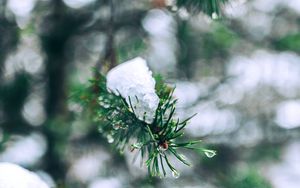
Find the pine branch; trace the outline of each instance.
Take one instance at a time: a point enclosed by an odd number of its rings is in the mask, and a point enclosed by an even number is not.
[[[88,89],[77,93],[72,97],[77,101],[81,101],[81,103],[90,113],[93,119],[97,122],[99,131],[105,136],[107,137],[109,143],[111,143],[121,152],[123,152],[127,145],[131,145],[131,151],[137,150],[145,161],[145,163],[151,176],[167,176],[166,166],[170,169],[174,177],[180,176],[175,166],[169,161],[169,157],[173,156],[184,164],[190,166],[190,164],[184,156],[177,151],[181,149],[190,149],[201,152],[208,157],[211,157],[215,155],[215,151],[205,149],[199,146],[201,141],[178,142],[177,140],[183,136],[185,127],[193,116],[182,121],[174,118],[174,116],[176,109],[176,101],[173,97],[174,88],[171,88],[164,83],[161,77],[156,77],[156,92],[160,99],[154,120],[151,124],[149,124],[137,118],[134,111],[134,107],[131,102],[126,103],[126,100],[121,97],[109,92],[106,87],[106,78],[102,75],[90,81],[90,85]],[[99,92],[95,93],[93,89],[96,86]],[[133,140],[137,141],[134,143],[129,143]]]

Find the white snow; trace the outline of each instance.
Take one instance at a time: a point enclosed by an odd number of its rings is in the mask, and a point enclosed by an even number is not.
[[[114,94],[118,95],[120,94],[126,101],[129,106],[130,104],[130,99],[132,105],[134,109],[133,110],[137,118],[149,124],[153,122],[156,110],[159,102],[159,98],[155,91],[155,81],[153,77],[152,78],[152,73],[149,69],[144,58],[138,57],[131,60],[125,62],[119,65],[108,72],[107,77],[107,86],[108,90],[113,92]]]
[[[49,188],[49,186],[44,182],[35,174],[15,164],[2,162],[1,164],[0,162],[0,188]]]

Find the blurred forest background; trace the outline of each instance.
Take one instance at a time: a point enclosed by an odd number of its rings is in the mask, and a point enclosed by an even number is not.
[[[220,14],[212,7],[195,6],[192,0],[180,1],[154,0],[0,0],[0,160],[19,164],[38,173],[53,187],[72,188],[99,188],[150,187],[222,188],[299,188],[300,184],[300,9],[300,0],[232,0],[221,6]],[[187,127],[185,136],[196,139],[202,139],[219,152],[216,157],[209,159],[195,153],[185,153],[194,164],[192,168],[177,165],[181,172],[180,178],[149,178],[144,168],[139,168],[139,162],[132,164],[132,155],[129,151],[122,154],[117,153],[98,132],[96,127],[88,118],[83,115],[81,107],[69,100],[72,91],[85,86],[92,74],[92,66],[105,73],[109,68],[137,56],[145,57],[154,73],[163,75],[167,82],[176,87],[175,96],[179,99],[177,115],[183,118],[198,113]]]

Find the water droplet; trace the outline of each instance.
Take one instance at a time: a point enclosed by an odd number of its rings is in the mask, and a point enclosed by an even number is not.
[[[110,135],[107,135],[108,144],[109,143],[113,143],[114,141],[114,140],[113,136],[109,134]]]
[[[216,155],[216,151],[212,150],[204,150],[204,154],[209,158],[211,158],[215,156]]]
[[[112,125],[114,130],[118,130],[120,128],[120,124],[116,124],[116,123]]]
[[[110,105],[105,103],[103,106],[103,107],[107,109],[108,107],[109,109]]]
[[[111,106],[106,102],[103,100],[105,99],[100,99],[99,97],[99,105],[103,107],[104,108],[108,108]]]
[[[172,176],[177,179],[178,178],[180,177],[180,173],[178,171],[174,170],[172,170]]]

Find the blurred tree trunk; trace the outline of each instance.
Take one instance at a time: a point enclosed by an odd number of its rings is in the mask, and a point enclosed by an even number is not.
[[[86,17],[79,14],[68,14],[67,7],[63,4],[62,0],[56,0],[51,4],[53,5],[51,13],[44,18],[40,27],[41,29],[40,38],[43,49],[46,55],[45,62],[46,68],[45,72],[46,84],[46,99],[45,106],[48,119],[45,126],[43,126],[43,130],[48,142],[48,149],[45,158],[45,170],[50,173],[52,177],[59,182],[65,179],[67,168],[66,160],[63,157],[65,153],[64,149],[67,143],[70,130],[70,125],[66,123],[69,117],[67,106],[67,86],[66,82],[67,76],[67,69],[68,59],[65,55],[66,48],[68,40],[72,37],[78,28],[87,20]]]

